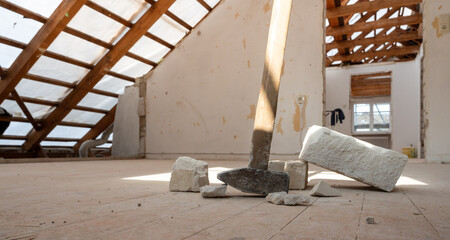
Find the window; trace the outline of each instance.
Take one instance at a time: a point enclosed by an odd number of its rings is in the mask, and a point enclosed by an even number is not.
[[[390,132],[390,116],[391,118],[390,109],[390,102],[363,102],[359,103],[353,103],[353,133],[382,132]]]

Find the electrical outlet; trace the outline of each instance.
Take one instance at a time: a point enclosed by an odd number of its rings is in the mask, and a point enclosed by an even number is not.
[[[439,29],[440,33],[444,34],[449,33],[450,33],[450,14],[439,15]]]
[[[301,105],[302,104],[303,104],[305,100],[305,96],[300,96],[299,98],[298,96],[297,103]]]

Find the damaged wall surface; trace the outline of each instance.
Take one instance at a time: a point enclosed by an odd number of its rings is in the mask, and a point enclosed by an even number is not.
[[[424,0],[424,48],[423,75],[424,87],[423,85],[425,117],[425,156],[428,161],[435,162],[450,162],[450,129],[449,125],[450,113],[450,109],[447,104],[450,103],[450,96],[449,92],[450,86],[450,72],[449,63],[450,49],[449,45],[450,41],[450,2],[447,0]]]
[[[246,158],[250,150],[251,136],[257,100],[262,77],[265,51],[271,13],[272,1],[260,0],[245,1],[225,0],[213,11],[208,19],[200,24],[189,37],[179,44],[171,55],[148,77],[146,105],[147,125],[147,141],[146,149],[147,157],[156,154],[198,153],[203,154],[245,154]],[[295,155],[301,150],[301,135],[306,133],[308,127],[315,124],[322,125],[323,95],[323,79],[324,1],[302,1],[293,1],[285,58],[285,63],[282,75],[275,132],[272,144],[272,153]]]
[[[349,96],[350,90],[350,79],[352,75],[392,71],[391,77],[392,81],[391,88],[391,104],[392,118],[391,133],[392,149],[401,152],[403,147],[410,147],[411,143],[417,150],[420,146],[420,63],[420,59],[416,59],[415,61],[400,63],[387,64],[387,63],[376,64],[338,68],[328,68],[326,72],[326,110],[333,110],[340,107],[344,112],[346,118],[342,124],[338,124],[334,127],[330,127],[330,116],[327,117],[326,126],[331,128],[344,134],[352,135],[352,122],[350,98]]]

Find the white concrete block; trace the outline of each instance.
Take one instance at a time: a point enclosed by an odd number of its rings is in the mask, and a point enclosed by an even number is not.
[[[208,172],[208,163],[203,161],[198,160],[188,157],[179,157],[176,161],[172,167],[172,172],[170,181],[169,186],[169,191],[186,191],[199,192],[201,186],[209,185]]]
[[[403,170],[407,162],[407,156],[397,152],[387,149],[381,148],[349,136],[336,132],[324,127],[314,126],[309,129],[305,138],[302,150],[299,158],[308,162],[339,173],[359,181],[389,192],[392,191]]]
[[[308,167],[307,163],[308,162],[296,160],[298,161],[288,161],[286,162],[284,171],[288,173],[290,177],[290,182],[289,189],[298,190],[302,190],[306,188],[307,183],[308,171]]]
[[[208,185],[200,188],[200,192],[202,195],[202,197],[209,198],[225,197],[226,195],[227,185]]]
[[[301,194],[287,194],[284,198],[284,205],[292,206],[297,205],[309,205],[310,203],[310,199],[307,197]]]
[[[272,204],[280,205],[284,203],[284,197],[288,194],[285,192],[277,192],[273,193],[269,193],[266,197],[265,199],[269,202],[274,203]]]
[[[286,163],[285,161],[275,160],[271,160],[270,162],[269,160],[268,169],[270,171],[283,172],[285,169],[285,163]]]
[[[341,196],[341,192],[334,188],[333,188],[323,181],[320,181],[311,189],[310,194],[311,196],[330,197]]]

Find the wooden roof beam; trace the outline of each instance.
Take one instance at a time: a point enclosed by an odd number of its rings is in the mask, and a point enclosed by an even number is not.
[[[27,46],[16,59],[10,68],[4,80],[0,81],[0,103],[2,103],[7,96],[11,93],[22,78],[31,68],[36,62],[42,54],[56,38],[59,34],[65,28],[69,22],[81,8],[87,0],[79,0],[75,1],[71,0],[63,0],[43,26],[39,30]],[[2,3],[7,1],[1,0]]]
[[[346,55],[337,55],[330,57],[332,62],[337,61],[344,61],[359,60],[367,58],[367,57],[372,58],[376,56],[383,56],[387,55],[391,56],[402,55],[419,52],[420,47],[418,46],[408,46],[406,47],[396,48],[392,48],[388,50],[384,50],[372,52],[363,53]]]
[[[356,13],[375,11],[386,8],[395,7],[401,7],[416,4],[422,3],[422,0],[385,0],[381,1],[376,1],[358,2],[352,5],[348,5],[340,6],[333,8],[327,9],[327,14],[326,12],[328,18],[332,18],[345,16],[352,15]]]
[[[346,34],[351,34],[355,32],[372,30],[380,28],[390,28],[396,26],[418,24],[422,22],[422,14],[413,15],[405,17],[401,17],[390,19],[383,19],[368,23],[361,23],[357,24],[338,27],[328,27],[326,31],[327,36],[333,35]]]
[[[112,124],[114,123],[114,119],[116,111],[116,105],[88,132],[77,142],[73,148],[75,149],[73,150],[78,150],[82,143],[88,140],[95,139],[102,133]]]
[[[43,16],[23,8],[19,6],[4,0],[0,0],[0,6],[23,16],[45,24],[49,20]],[[113,46],[113,44],[106,42],[87,34],[75,29],[66,26],[63,31],[67,33],[102,47],[110,50]],[[129,52],[124,55],[142,62],[143,58]],[[121,75],[117,75],[117,77],[121,78]],[[124,80],[130,81],[130,79],[126,79]],[[88,1],[84,0],[82,1]],[[133,80],[134,82],[134,77]]]
[[[60,121],[69,113],[102,78],[107,70],[108,71],[119,61],[122,56],[126,54],[129,50],[162,15],[166,13],[169,8],[176,0],[161,0],[153,4],[150,8],[117,43],[114,47],[101,58],[95,66],[79,83],[74,89],[48,117],[43,124],[43,128],[38,131],[33,130],[30,132],[28,140],[24,143],[23,148],[27,151],[37,144],[49,134],[57,124]]]
[[[168,9],[165,14],[166,15],[173,20],[185,28],[190,31],[194,28],[191,26],[183,20],[170,11]],[[153,6],[154,4],[158,3],[153,0],[145,0],[145,1]]]
[[[21,100],[24,102],[35,104],[43,105],[47,106],[58,107],[61,103],[56,101],[52,101],[34,98],[26,97],[21,97]],[[76,110],[92,112],[96,113],[105,114],[109,112],[106,110],[96,108],[80,106],[75,106],[74,109]],[[16,99],[13,94],[11,97],[10,95],[7,99],[11,100],[15,100]]]
[[[57,125],[64,126],[76,127],[91,128],[95,126],[92,124],[81,123],[73,122],[69,122],[63,121],[59,123]],[[30,122],[27,118],[19,117],[8,117],[0,116],[0,121],[22,122],[30,123]],[[43,122],[45,120],[43,119],[35,119],[35,120],[38,124]]]
[[[85,5],[108,17],[116,21],[129,28],[133,26],[132,22],[127,20],[116,14],[90,0]],[[174,47],[173,45],[162,39],[148,32],[144,35],[149,38],[170,49],[173,49]]]
[[[33,74],[27,73],[24,77],[25,79],[29,79],[30,80],[44,83],[54,85],[68,88],[72,89],[76,87],[76,84],[54,79]],[[107,91],[96,89],[91,89],[91,91],[89,92],[96,94],[105,96],[109,97],[118,98],[119,94]],[[1,68],[1,71],[6,71],[9,69],[5,69]]]
[[[50,51],[46,50],[41,54],[47,57],[61,61],[70,64],[80,67],[88,69],[93,69],[94,65],[72,58],[63,55]],[[0,43],[1,43],[14,47],[22,49],[25,49],[27,45],[24,43],[11,39],[1,36],[0,37]],[[134,82],[135,78],[111,71],[110,71],[105,74],[119,78],[123,80]],[[145,59],[144,58],[145,63],[152,66],[156,66],[157,64],[149,60]],[[139,56],[138,56],[137,58],[143,58]]]
[[[335,48],[346,48],[358,46],[358,45],[367,46],[371,44],[382,44],[386,42],[391,42],[406,41],[418,39],[422,38],[417,34],[419,33],[416,32],[409,32],[407,33],[392,33],[388,35],[381,36],[377,36],[370,38],[365,38],[358,40],[350,40],[339,42],[333,42],[326,44],[326,51],[328,51]]]

